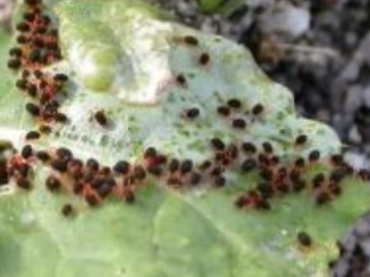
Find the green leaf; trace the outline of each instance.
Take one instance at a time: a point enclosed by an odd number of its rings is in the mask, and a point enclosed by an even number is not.
[[[32,193],[16,194],[2,197],[0,203],[0,246],[1,251],[0,272],[2,276],[16,277],[25,275],[41,277],[84,276],[174,276],[172,275],[197,277],[213,274],[220,276],[272,276],[276,274],[287,276],[326,276],[326,261],[336,256],[335,239],[342,235],[358,216],[366,211],[368,207],[360,198],[368,198],[369,192],[367,185],[353,181],[345,184],[344,196],[328,206],[317,208],[305,194],[295,195],[276,201],[273,210],[268,212],[249,211],[245,212],[237,211],[232,203],[238,191],[229,188],[204,194],[194,193],[185,194],[152,186],[145,187],[140,192],[138,202],[133,206],[114,201],[96,209],[86,209],[82,201],[62,195],[52,195],[40,184]],[[302,229],[311,235],[314,242],[312,249],[307,252],[300,250],[296,237]],[[59,212],[65,203],[72,203],[79,210],[75,218],[63,218]],[[36,183],[43,184],[48,171],[40,170],[37,175]]]
[[[64,60],[43,70],[68,73],[70,80],[61,109],[71,120],[68,125],[57,125],[52,134],[33,144],[36,149],[67,147],[84,160],[92,156],[109,167],[122,158],[135,162],[141,159],[142,152],[150,146],[169,156],[188,157],[198,163],[213,155],[210,140],[215,137],[239,145],[241,141],[253,141],[259,149],[264,141],[270,141],[283,163],[290,163],[300,156],[305,157],[314,149],[319,149],[324,159],[340,150],[341,144],[333,130],[323,124],[298,117],[295,113],[292,94],[266,78],[243,47],[220,37],[201,33],[169,20],[165,14],[138,2],[111,0],[78,1],[66,0],[56,6]],[[97,208],[89,208],[82,198],[66,193],[51,194],[45,187],[45,181],[53,170],[37,163],[33,176],[33,190],[29,192],[20,191],[13,183],[0,189],[0,277],[173,277],[194,277],[217,276],[221,277],[326,276],[328,260],[336,256],[335,242],[368,207],[369,191],[368,184],[348,178],[341,185],[343,192],[336,200],[320,207],[314,204],[313,193],[309,191],[278,197],[272,201],[272,211],[235,208],[234,202],[239,196],[255,186],[259,180],[255,173],[244,175],[235,168],[226,174],[228,182],[226,187],[215,189],[207,180],[198,188],[186,190],[174,190],[151,178],[137,192],[137,200],[132,206],[112,198]],[[16,76],[5,69],[10,40],[5,34],[0,34],[0,59],[5,78],[0,85],[0,141],[9,140],[19,151],[25,143],[23,139],[24,132],[37,127],[37,122],[24,112],[24,105],[29,99],[13,86]],[[216,111],[218,107],[231,98],[241,99],[246,111],[261,103],[265,110],[261,119],[248,122],[247,132],[233,129],[227,119],[221,120]],[[92,119],[96,110],[104,110],[112,124],[106,129]],[[312,237],[313,245],[308,249],[302,249],[297,240],[297,234],[303,230]],[[183,111],[193,107],[200,108],[200,117],[192,123],[181,115]],[[309,142],[300,148],[294,144],[294,139],[303,132],[309,136]],[[61,210],[66,203],[72,204],[76,212],[72,217],[63,216]],[[309,181],[313,174],[328,169],[327,162],[323,168],[309,168],[304,178]],[[196,37],[199,46],[187,45],[183,40],[184,36]],[[204,66],[198,62],[203,52],[210,55],[210,63]],[[186,85],[174,82],[179,74],[186,78]]]

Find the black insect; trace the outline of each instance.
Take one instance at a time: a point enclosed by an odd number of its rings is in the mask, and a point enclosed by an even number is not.
[[[26,135],[26,137],[25,135],[26,140],[36,140],[40,138],[41,136],[41,134],[37,131],[29,131]]]
[[[34,13],[30,12],[27,12],[23,14],[24,21],[25,20],[29,22],[31,22],[35,20],[36,16]]]
[[[195,37],[191,35],[187,35],[183,37],[183,39],[184,43],[185,43],[192,46],[198,46],[199,44],[198,39]]]
[[[300,135],[296,138],[295,143],[297,145],[303,145],[307,142],[308,138],[307,135],[303,134]]]
[[[308,159],[310,160],[308,161],[314,162],[319,160],[320,158],[320,154],[319,150],[312,150],[309,154]]]
[[[157,156],[157,150],[153,147],[149,147],[145,150],[144,154],[144,158],[149,159],[147,158],[152,158]]]
[[[45,162],[49,161],[51,158],[48,152],[44,151],[38,151],[36,154],[36,156],[40,161]]]
[[[73,158],[73,154],[72,151],[67,148],[63,147],[61,147],[57,149],[56,152],[57,157],[62,160],[67,161],[71,160]]]
[[[168,166],[169,171],[172,173],[176,172],[180,167],[180,163],[179,160],[174,158],[175,159],[171,159]]]
[[[58,191],[61,188],[62,184],[58,177],[53,176],[49,176],[46,180],[46,182],[45,184],[48,190],[52,192]]]
[[[9,53],[11,56],[20,57],[22,55],[22,51],[21,48],[15,47],[13,49],[12,47],[9,51]]]
[[[304,167],[305,163],[305,160],[301,157],[300,157],[296,159],[295,164],[296,167],[300,168]]]
[[[229,99],[227,102],[227,105],[232,108],[238,109],[241,108],[242,104],[240,100],[235,98],[231,98],[233,99]]]
[[[221,166],[214,166],[211,171],[211,175],[214,176],[218,176],[222,174],[223,170]]]
[[[202,53],[200,56],[198,62],[199,60],[199,64],[204,65],[205,65],[209,64],[211,59],[209,54],[207,53]]]
[[[190,108],[192,109],[188,109],[186,112],[186,117],[190,119],[193,119],[199,116],[200,112],[198,108]]]
[[[241,168],[242,172],[247,173],[248,173],[253,170],[257,167],[257,162],[253,159],[249,158],[249,159],[244,160],[241,165]]]
[[[33,103],[27,103],[25,106],[26,109],[29,114],[35,117],[39,116],[40,114],[40,107],[37,105]]]
[[[347,171],[344,169],[338,168],[340,169],[337,169],[333,170],[330,174],[330,181],[337,183],[341,182],[347,175]]]
[[[259,183],[256,188],[259,192],[263,198],[269,198],[273,195],[274,191],[272,184],[270,182],[266,182],[264,181]]]
[[[270,169],[266,168],[262,169],[259,173],[260,177],[265,180],[268,181],[272,181],[273,177],[274,177],[273,173]]]
[[[224,142],[220,139],[218,138],[213,138],[212,140],[211,138],[211,143],[214,148],[219,151],[221,151],[225,150],[225,146],[226,147]]]
[[[65,114],[61,112],[57,112],[54,116],[54,120],[59,123],[63,123],[64,124],[68,122],[69,120],[68,116]]]
[[[261,104],[256,104],[252,109],[252,111],[253,115],[257,116],[261,114],[264,110],[264,106]]]
[[[193,162],[189,159],[187,159],[183,161],[180,166],[180,170],[182,174],[185,174],[191,172],[191,171],[193,167]]]
[[[21,188],[26,190],[30,190],[32,187],[32,186],[29,180],[25,178],[18,178],[17,182],[16,180],[16,185]]]
[[[29,24],[28,24],[25,22],[21,22],[16,25],[16,30],[23,33],[30,31],[30,27]]]
[[[230,115],[230,108],[226,106],[219,106],[217,109],[217,113],[222,116],[226,117]]]
[[[184,75],[180,74],[176,77],[176,82],[181,85],[185,86],[187,82],[187,81]]]
[[[104,111],[102,110],[95,112],[94,117],[94,118],[96,121],[100,126],[104,126],[104,127],[108,125],[108,119]]]
[[[325,175],[323,173],[319,173],[315,175],[312,180],[312,184],[313,188],[317,188],[321,187],[321,186],[325,180]]]
[[[38,96],[37,95],[37,89],[36,85],[32,84],[28,84],[26,88],[26,90],[29,96],[34,97]]]
[[[247,124],[245,120],[241,118],[237,118],[232,121],[232,126],[237,129],[243,129],[245,128]]]
[[[331,160],[334,165],[342,165],[344,163],[344,159],[342,155],[340,154],[335,154],[331,156]]]
[[[41,62],[42,54],[40,50],[38,49],[33,49],[29,54],[28,58],[30,62],[37,63],[37,62]]]
[[[91,171],[95,172],[99,170],[100,165],[98,161],[92,158],[89,158],[86,162],[86,166],[89,170],[90,171]]]
[[[269,154],[273,153],[274,149],[273,151],[273,147],[271,143],[269,142],[263,142],[262,146],[265,153]]]
[[[310,236],[310,235],[303,231],[300,231],[297,235],[297,239],[299,244],[302,246],[306,247],[310,247],[312,244],[312,240]]]
[[[21,60],[17,58],[12,58],[14,59],[10,59],[7,64],[9,69],[13,69],[16,70],[20,68],[21,66]]]
[[[55,81],[66,82],[68,81],[68,76],[62,73],[57,73],[54,77],[54,79]]]
[[[38,79],[42,79],[44,77],[44,73],[40,70],[35,70],[33,73],[34,76]]]
[[[31,145],[25,145],[22,149],[21,154],[24,159],[28,159],[28,158],[32,157],[33,153],[33,149]]]
[[[68,217],[72,216],[73,215],[75,211],[72,205],[70,204],[66,204],[64,205],[63,206],[61,211],[63,215],[63,216]]]
[[[18,44],[24,45],[23,44],[27,43],[28,40],[27,39],[24,35],[20,35],[18,36],[17,36],[16,40]]]
[[[151,165],[147,167],[147,169],[148,173],[149,173],[153,175],[158,177],[162,175],[163,171],[163,168],[161,166],[157,165]]]
[[[209,160],[204,160],[206,161],[202,162],[202,164],[200,164],[199,168],[201,171],[205,171],[211,167],[212,166],[212,162]]]
[[[65,161],[61,159],[56,159],[51,162],[51,167],[56,171],[60,173],[64,173],[67,172],[67,161]]]
[[[253,143],[247,142],[243,142],[241,148],[242,146],[242,150],[246,153],[249,154],[253,154],[257,152],[257,148],[256,147]]]

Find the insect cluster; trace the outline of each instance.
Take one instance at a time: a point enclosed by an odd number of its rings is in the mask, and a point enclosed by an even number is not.
[[[210,137],[207,144],[213,154],[199,164],[187,157],[177,157],[161,153],[153,146],[146,149],[134,163],[123,159],[110,166],[103,165],[95,159],[81,160],[69,149],[63,148],[39,150],[33,145],[34,141],[52,132],[55,124],[68,124],[69,120],[68,116],[61,112],[63,101],[68,96],[65,92],[70,77],[62,73],[51,74],[41,69],[63,58],[58,43],[58,32],[53,26],[52,20],[43,11],[43,6],[40,0],[26,0],[23,20],[16,26],[18,34],[16,41],[18,45],[10,50],[9,68],[20,72],[16,85],[27,98],[25,105],[26,112],[37,121],[38,128],[27,133],[25,139],[27,144],[17,153],[2,157],[0,161],[0,186],[13,181],[19,189],[32,190],[32,169],[35,164],[41,164],[51,169],[50,174],[45,181],[46,188],[52,193],[60,193],[74,195],[84,200],[88,206],[97,207],[113,198],[131,204],[137,200],[137,193],[141,187],[150,184],[149,180],[154,180],[157,184],[180,190],[189,189],[207,185],[215,189],[231,185],[228,173],[237,173],[244,177],[255,174],[256,185],[248,190],[242,192],[235,200],[235,206],[240,209],[268,210],[272,208],[272,200],[286,195],[308,191],[317,206],[322,206],[342,194],[341,181],[348,176],[358,176],[365,181],[369,179],[369,172],[364,169],[357,171],[347,164],[340,154],[322,158],[319,150],[313,150],[306,156],[288,162],[276,153],[273,141],[267,140],[261,143],[250,141],[237,141],[229,144],[219,137]],[[263,119],[268,109],[261,103],[257,103],[245,110],[246,103],[237,98],[231,98],[219,104],[215,111],[217,119],[228,124],[231,132],[246,132],[250,125]],[[198,107],[190,107],[182,112],[180,117],[194,122],[202,117],[202,110]],[[97,110],[91,118],[101,127],[109,127],[110,121],[105,110]],[[210,53],[201,51],[197,60],[198,65],[205,69],[213,63]],[[310,135],[301,133],[290,143],[295,147],[305,147],[310,141]],[[199,47],[198,37],[186,35],[180,41],[188,47]],[[315,164],[329,169],[308,178],[305,172]],[[61,209],[62,214],[69,217],[75,215],[77,210],[72,204],[66,204]],[[307,234],[299,233],[298,240],[303,246],[309,246],[312,242]],[[180,73],[176,78],[177,85],[187,86],[187,78]]]
[[[24,12],[22,21],[16,25],[17,35],[16,40],[17,46],[11,48],[9,52],[10,58],[8,62],[8,67],[13,70],[20,71],[19,78],[16,82],[16,87],[24,93],[27,98],[27,102],[25,108],[29,115],[37,119],[39,127],[37,130],[32,130],[26,134],[26,140],[32,140],[39,139],[42,134],[47,134],[51,132],[51,127],[50,123],[55,122],[65,124],[68,120],[66,115],[59,111],[64,96],[63,92],[69,77],[62,73],[45,73],[41,69],[60,60],[62,56],[58,43],[58,30],[52,27],[53,23],[50,17],[43,12],[43,6],[40,0],[25,0]]]

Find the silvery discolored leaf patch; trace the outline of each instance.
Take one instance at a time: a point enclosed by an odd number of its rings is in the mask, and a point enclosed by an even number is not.
[[[299,157],[307,159],[314,149],[321,153],[322,162],[309,164],[301,175],[308,183],[317,172],[330,172],[330,156],[339,152],[342,146],[335,133],[323,124],[299,117],[295,112],[292,95],[283,87],[268,80],[243,47],[221,37],[202,33],[185,27],[163,13],[136,1],[101,0],[79,1],[66,0],[53,7],[53,19],[58,28],[63,59],[41,69],[45,73],[66,73],[70,79],[64,91],[60,109],[68,118],[68,124],[55,124],[51,134],[31,143],[35,149],[69,148],[82,160],[93,158],[108,166],[113,166],[117,160],[124,159],[133,164],[141,161],[143,152],[150,146],[169,157],[188,158],[198,165],[213,155],[212,139],[216,137],[228,144],[240,146],[242,142],[251,141],[260,149],[267,140],[283,163],[291,164]],[[44,184],[55,170],[35,161],[32,174],[32,191],[25,191],[10,183],[1,187],[0,198],[0,277],[73,277],[77,276],[136,277],[194,277],[217,276],[222,277],[327,276],[327,262],[337,256],[336,241],[358,217],[366,211],[369,195],[368,185],[352,175],[341,182],[341,196],[323,206],[316,206],[312,189],[285,195],[279,194],[271,200],[272,210],[240,209],[235,206],[235,200],[261,181],[257,173],[241,173],[238,160],[224,173],[227,184],[219,188],[212,185],[213,178],[206,178],[196,187],[178,189],[166,185],[163,178],[148,177],[137,189],[135,204],[129,205],[117,198],[105,199],[99,207],[89,207],[82,198],[68,193],[50,193]],[[0,87],[0,141],[10,141],[19,152],[26,143],[24,136],[40,124],[25,111],[24,104],[31,99],[13,85],[17,77],[6,68],[8,52],[15,39],[1,33],[0,41],[1,71],[4,75]],[[76,214],[70,217],[62,216],[61,210],[67,202],[74,206]],[[225,118],[219,114],[219,107],[228,102],[233,115]],[[303,246],[299,239],[301,232],[310,234],[311,246]],[[298,146],[295,140],[301,135],[309,136],[306,144]],[[188,111],[195,108],[198,112],[196,119],[188,119]],[[108,123],[96,117],[97,111],[104,111]],[[263,116],[256,116],[253,111],[259,105],[263,107]],[[242,105],[232,103],[231,99],[238,99]]]

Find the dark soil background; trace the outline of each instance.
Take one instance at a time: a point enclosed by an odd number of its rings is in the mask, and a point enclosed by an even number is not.
[[[346,146],[345,159],[355,167],[369,167],[370,153],[370,0],[249,0],[230,16],[206,15],[198,11],[194,0],[144,0],[155,5],[159,5],[179,16],[182,22],[203,31],[220,34],[244,45],[251,50],[257,62],[272,79],[288,87],[294,93],[298,109],[302,115],[325,122],[334,127]],[[370,215],[364,217],[340,243],[342,255],[338,261],[331,263],[333,277],[370,277]],[[13,0],[0,0],[0,24],[10,30],[9,22]]]

